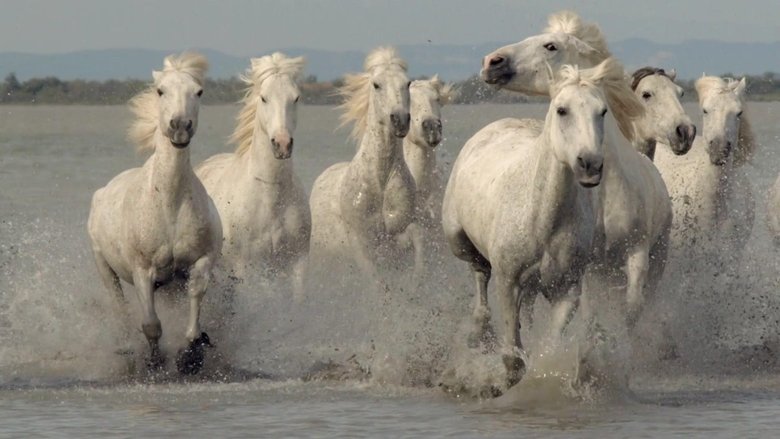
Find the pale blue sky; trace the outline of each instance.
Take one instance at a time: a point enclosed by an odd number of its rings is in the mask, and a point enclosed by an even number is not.
[[[666,43],[692,39],[750,42],[780,41],[780,0],[644,0],[510,0],[270,0],[260,1],[238,0],[207,1],[199,0],[0,0],[0,52],[59,53],[85,49],[138,48],[175,50],[187,48],[212,48],[234,55],[245,56],[277,49],[295,47],[337,50],[367,50],[379,44],[416,44],[420,43],[451,44],[515,41],[539,31],[548,13],[565,8],[574,9],[588,19],[600,23],[610,42],[635,37]]]

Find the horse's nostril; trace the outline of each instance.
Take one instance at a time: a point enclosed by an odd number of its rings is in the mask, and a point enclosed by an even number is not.
[[[577,160],[578,165],[582,168],[585,169],[588,167],[586,162],[582,157],[578,157]]]
[[[177,130],[178,123],[175,119],[171,119],[169,123],[170,128],[175,130],[176,128]]]
[[[192,120],[188,120],[186,127],[187,131],[188,130],[192,129],[193,123],[193,121]]]
[[[495,56],[489,60],[489,65],[492,66],[496,66],[502,64],[505,60],[505,58],[501,56]]]

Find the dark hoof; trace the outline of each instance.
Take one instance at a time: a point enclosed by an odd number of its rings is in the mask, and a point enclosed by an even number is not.
[[[179,372],[184,375],[194,375],[200,372],[204,363],[204,348],[212,346],[208,336],[204,331],[200,337],[192,341],[188,347],[181,352],[177,361],[177,368]]]
[[[163,369],[165,364],[165,358],[161,354],[157,353],[158,354],[152,354],[152,356],[148,359],[146,363],[147,369],[151,372],[155,372],[159,371]]]
[[[507,388],[510,388],[520,382],[525,372],[526,368],[524,360],[518,356],[510,355],[504,355],[502,358],[507,371]]]

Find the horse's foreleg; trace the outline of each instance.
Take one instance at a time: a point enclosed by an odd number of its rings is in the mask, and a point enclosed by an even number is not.
[[[643,246],[639,246],[632,249],[628,255],[625,269],[627,277],[627,287],[626,294],[627,314],[626,319],[629,330],[633,330],[637,322],[644,303],[644,291],[647,281],[649,266],[649,258],[648,249]]]
[[[159,340],[162,334],[162,330],[161,323],[156,313],[154,298],[154,268],[137,268],[133,274],[133,282],[136,288],[137,293],[142,315],[142,330],[150,346],[151,355],[150,356],[149,367],[153,369],[161,367],[164,363],[164,359],[159,348]]]
[[[308,263],[308,255],[304,254],[299,257],[292,265],[291,276],[293,299],[296,304],[301,304],[305,297],[305,289],[306,275]]]
[[[187,291],[190,302],[190,308],[188,324],[186,332],[187,341],[192,342],[202,335],[199,324],[200,310],[201,304],[211,278],[211,273],[213,264],[213,260],[209,255],[200,259],[190,268],[187,286]]]
[[[412,243],[414,254],[414,270],[413,275],[416,285],[420,285],[422,281],[422,277],[424,272],[425,258],[425,241],[422,228],[418,223],[414,222],[408,225],[405,232],[408,233]]]
[[[189,278],[187,284],[187,291],[190,302],[189,319],[186,334],[186,338],[189,343],[188,347],[182,351],[177,362],[177,367],[180,373],[192,375],[198,373],[204,364],[203,348],[211,345],[208,335],[200,330],[199,321],[201,304],[211,278],[213,259],[208,255],[198,260],[189,270]]]
[[[509,276],[504,273],[497,273],[496,278],[496,291],[499,299],[504,329],[503,334],[502,358],[507,371],[507,387],[512,387],[521,380],[526,368],[520,335],[519,309],[521,292],[515,276]]]

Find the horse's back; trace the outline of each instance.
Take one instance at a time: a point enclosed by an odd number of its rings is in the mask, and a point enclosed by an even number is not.
[[[448,239],[465,231],[479,251],[486,253],[499,211],[507,207],[507,201],[513,205],[522,204],[524,198],[530,197],[530,185],[538,155],[535,143],[540,133],[540,122],[532,119],[514,119],[508,118],[491,123],[477,133],[465,144],[456,160],[445,192],[442,213],[442,222]],[[523,173],[527,178],[523,181],[505,181]],[[524,173],[519,171],[525,169]]]

